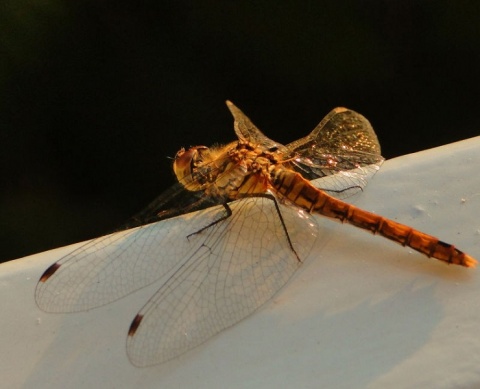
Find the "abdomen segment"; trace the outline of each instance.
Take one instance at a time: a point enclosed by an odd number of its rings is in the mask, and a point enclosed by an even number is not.
[[[298,173],[285,169],[275,169],[272,174],[272,182],[276,190],[295,204],[313,213],[317,213],[327,217],[339,220],[369,231],[406,246],[426,255],[451,264],[461,265],[467,267],[475,267],[477,262],[474,258],[456,248],[452,245],[444,242],[435,237],[419,231],[413,228],[364,210],[337,199],[316,188]]]

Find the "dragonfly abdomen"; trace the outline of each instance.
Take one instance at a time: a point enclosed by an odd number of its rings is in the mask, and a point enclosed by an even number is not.
[[[450,264],[455,264],[473,268],[477,263],[475,259],[457,249],[452,245],[444,242],[435,237],[419,231],[413,228],[364,210],[344,202],[329,195],[315,187],[298,173],[280,167],[272,172],[272,182],[276,190],[282,195],[297,205],[313,213],[317,213],[327,217],[339,220],[379,235],[415,250],[430,257],[435,258]]]

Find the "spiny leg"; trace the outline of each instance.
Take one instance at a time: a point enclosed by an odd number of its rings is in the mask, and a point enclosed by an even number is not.
[[[193,232],[186,236],[188,240],[191,236],[198,234],[222,221],[226,220],[227,219],[232,215],[232,211],[228,204],[229,203],[224,203],[222,204],[226,211],[225,215],[203,227],[197,231]]]
[[[299,256],[294,248],[292,243],[283,217],[277,200],[274,195],[267,193],[254,193],[252,194],[245,194],[240,197],[245,198],[245,197],[250,198],[265,198],[269,200],[273,201],[276,211],[276,212],[281,223],[283,229],[290,248],[297,258],[298,261],[301,262],[301,260]]]
[[[294,247],[293,246],[284,220],[277,200],[273,195],[266,193],[256,193],[254,194],[245,194],[240,197],[243,198],[265,198],[269,200],[273,201],[278,217],[280,221],[287,240],[288,244],[290,248],[297,258],[298,262],[302,262]],[[225,215],[203,227],[197,231],[187,235],[187,239],[194,235],[198,234],[222,221],[227,219],[232,216],[232,211],[227,202],[222,204],[226,211]]]

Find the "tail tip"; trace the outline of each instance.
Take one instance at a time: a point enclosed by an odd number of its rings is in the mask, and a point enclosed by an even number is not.
[[[478,261],[472,257],[466,254],[465,253],[462,263],[465,267],[473,268],[477,267],[478,263]]]

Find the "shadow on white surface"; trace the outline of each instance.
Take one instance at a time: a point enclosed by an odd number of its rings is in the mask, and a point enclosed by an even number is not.
[[[13,388],[80,387],[245,388],[257,387],[346,388],[390,388],[405,387],[444,388],[480,386],[480,342],[478,331],[480,320],[480,271],[446,265],[349,226],[317,218],[323,232],[309,258],[288,284],[270,301],[250,317],[182,356],[161,365],[140,369],[131,365],[126,355],[125,340],[131,320],[159,285],[154,284],[107,306],[85,312],[70,314],[48,314],[39,310],[34,303],[34,291],[38,278],[49,265],[71,250],[73,246],[50,251],[0,265],[0,304],[2,311],[0,342],[2,349],[0,368],[3,386]],[[356,200],[356,205],[432,234],[480,259],[480,180],[477,175],[480,164],[480,137],[388,161]]]

